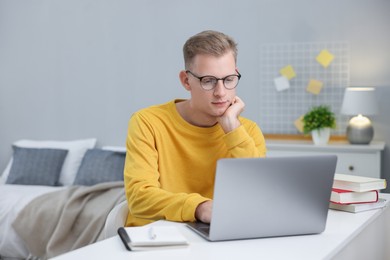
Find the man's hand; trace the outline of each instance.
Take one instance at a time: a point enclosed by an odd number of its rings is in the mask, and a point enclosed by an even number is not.
[[[195,212],[195,216],[197,220],[206,223],[210,223],[211,219],[212,206],[213,204],[212,200],[208,201],[206,201],[198,205]]]
[[[217,120],[226,134],[232,131],[241,125],[240,121],[238,119],[239,116],[242,112],[244,110],[245,104],[238,96],[235,96],[230,106],[221,117],[218,117]]]

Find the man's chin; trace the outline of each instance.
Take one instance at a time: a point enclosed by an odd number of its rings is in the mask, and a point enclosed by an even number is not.
[[[227,109],[228,108],[223,108],[225,109],[219,109],[215,111],[214,116],[218,118],[218,117],[222,117],[225,113]]]

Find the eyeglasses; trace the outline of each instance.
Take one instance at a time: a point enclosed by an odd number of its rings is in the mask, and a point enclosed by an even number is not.
[[[229,75],[223,78],[218,78],[214,76],[210,76],[208,75],[200,77],[188,70],[186,70],[186,73],[189,73],[196,78],[199,79],[202,88],[207,91],[212,90],[215,88],[219,80],[223,80],[223,84],[226,89],[231,90],[235,88],[238,84],[241,77],[241,75],[237,70],[238,75],[232,74],[234,75]]]

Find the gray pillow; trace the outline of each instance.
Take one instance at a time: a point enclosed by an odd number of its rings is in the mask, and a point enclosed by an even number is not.
[[[58,186],[58,182],[61,170],[68,151],[61,149],[31,148],[25,148],[13,146],[13,162],[6,183],[9,184],[35,185]]]
[[[89,149],[85,154],[73,185],[83,185],[87,186],[94,185],[99,183],[117,181],[123,181],[123,175],[125,158],[126,154],[122,152],[111,151],[107,150],[97,149]]]

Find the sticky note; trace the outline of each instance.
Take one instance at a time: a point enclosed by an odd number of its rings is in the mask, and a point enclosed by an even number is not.
[[[277,91],[282,91],[290,88],[290,84],[288,79],[286,77],[282,76],[280,77],[274,78],[274,80],[275,86]]]
[[[299,118],[294,121],[294,124],[297,129],[300,133],[303,133],[303,127],[304,127],[303,123],[303,119],[304,115],[301,115]]]
[[[323,82],[319,81],[320,80],[311,79],[308,84],[306,90],[307,91],[315,95],[318,95],[320,93],[323,86]]]
[[[292,66],[290,65],[289,65],[285,67],[280,70],[280,74],[285,77],[289,80],[297,76],[296,75],[296,74]]]
[[[333,60],[334,59],[334,55],[327,50],[325,49],[323,50],[322,50],[316,58],[317,62],[321,64],[324,68],[327,68]]]

